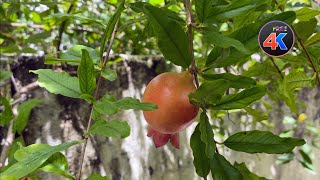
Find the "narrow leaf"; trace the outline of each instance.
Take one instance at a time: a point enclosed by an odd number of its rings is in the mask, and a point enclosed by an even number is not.
[[[257,121],[259,122],[264,120],[268,120],[268,116],[267,113],[260,110],[249,108],[251,107],[248,107],[244,108],[248,114],[249,114],[254,118],[253,120],[257,122]]]
[[[318,33],[313,34],[305,43],[306,46],[310,46],[320,42],[320,32],[316,32]]]
[[[83,94],[87,94],[91,95],[93,92],[96,86],[96,82],[94,69],[94,65],[92,60],[87,50],[83,49],[82,50],[82,56],[80,64],[78,67],[78,71],[77,72],[79,80],[80,85],[80,89],[82,93]]]
[[[223,73],[221,74],[203,74],[202,77],[206,80],[210,80],[208,81],[223,79],[228,81],[230,86],[231,87],[239,89],[244,88],[248,88],[253,86],[256,85],[256,81],[253,79],[252,78],[240,75],[236,75],[229,73]]]
[[[75,179],[69,172],[67,159],[66,158],[61,152],[57,152],[50,156],[50,158],[39,168],[43,171],[52,173],[60,175],[65,177],[69,179]]]
[[[214,180],[242,180],[243,178],[240,172],[227,161],[222,155],[215,153],[211,162],[211,170],[212,176]]]
[[[118,100],[115,104],[119,109],[123,109],[126,110],[131,109],[140,110],[149,111],[157,109],[157,106],[155,104],[149,103],[142,103],[137,99],[135,99],[131,97],[126,97],[125,98]]]
[[[313,33],[317,25],[318,21],[316,18],[312,18],[308,21],[301,21],[296,24],[293,24],[293,28],[294,28],[297,34],[299,34],[299,36],[304,43]]]
[[[18,113],[19,113],[17,117],[15,122],[14,123],[14,131],[18,133],[19,134],[21,134],[25,127],[26,127],[31,111],[34,107],[39,106],[42,102],[41,100],[37,99],[32,99],[25,102],[20,105],[19,105],[18,109]]]
[[[49,92],[56,94],[60,94],[64,96],[75,98],[80,98],[81,96],[81,92],[79,87],[80,87],[78,78],[74,77],[72,77],[68,74],[65,72],[56,72],[50,69],[40,69],[31,71],[32,72],[39,75],[38,82],[40,87],[46,88]]]
[[[101,43],[100,52],[100,57],[102,60],[103,54],[104,52],[106,47],[106,43],[108,42],[111,37],[113,31],[115,27],[116,23],[120,17],[121,14],[124,9],[125,9],[124,4],[125,0],[121,0],[120,3],[114,13],[111,17],[107,24],[106,28],[105,28]]]
[[[163,15],[166,12],[161,9],[150,5],[145,5],[143,9],[153,27],[153,29],[157,38],[159,48],[165,58],[177,65],[187,68],[191,63],[191,59],[190,52],[188,46],[188,40],[187,35],[179,24],[175,21]]]
[[[212,158],[215,152],[216,146],[215,142],[214,141],[214,136],[213,132],[212,127],[207,116],[205,112],[202,112],[200,118],[200,126],[199,128],[201,132],[201,139],[204,144],[205,142],[205,151],[206,155],[208,158]]]
[[[125,138],[129,136],[130,132],[130,127],[126,121],[112,120],[113,121],[97,120],[92,126],[89,131],[90,134],[96,135],[100,135],[108,137],[121,138]]]
[[[244,90],[239,93],[223,96],[220,102],[216,104],[215,104],[213,108],[218,110],[222,110],[239,109],[244,108],[248,106],[257,100],[261,99],[266,93],[266,91],[265,87],[257,86],[258,87],[254,87],[247,89]]]
[[[201,23],[204,23],[210,11],[210,10],[214,3],[215,4],[217,0],[196,0],[195,3],[195,8],[198,19]]]
[[[0,82],[3,81],[7,80],[11,77],[12,73],[11,71],[6,71],[0,70]]]
[[[135,99],[131,97],[126,97],[122,99],[118,100],[117,101],[114,97],[107,95],[104,96],[104,97],[94,103],[94,108],[100,113],[110,115],[115,114],[117,111],[122,109],[123,110],[133,109],[138,110],[150,111],[158,108],[157,107],[157,106],[151,103],[142,103],[137,99]]]
[[[0,97],[1,102],[2,103],[0,104],[4,106],[4,110],[1,114],[0,112],[0,125],[5,125],[11,121],[14,117],[12,110],[12,108],[8,100],[4,97]]]
[[[96,64],[97,64],[100,58],[98,54],[97,50],[93,49],[93,48],[81,45],[74,45],[64,53],[61,54],[61,60],[63,60],[70,63],[70,64],[79,63],[82,57],[82,50],[84,49],[88,51],[89,55],[92,59],[95,65]],[[78,63],[77,61],[78,59]]]
[[[190,146],[191,146],[194,158],[194,159],[193,163],[196,170],[196,173],[201,177],[206,178],[210,171],[210,158],[207,157],[205,152],[206,146],[206,145],[201,139],[200,124],[198,124],[195,129],[190,139]]]
[[[210,43],[212,43],[216,46],[224,48],[233,47],[239,51],[245,54],[250,54],[250,51],[246,49],[244,45],[239,41],[235,39],[231,38],[220,33],[211,31],[212,32],[205,33],[205,34],[204,38]]]
[[[313,78],[309,77],[308,77],[306,73],[302,71],[297,71],[299,72],[292,72],[288,75],[284,77],[284,82],[287,89],[288,91],[293,90],[297,88],[307,87],[311,87]]]
[[[246,163],[240,163],[240,164],[236,162],[235,161],[234,166],[237,170],[238,168],[238,170],[242,175],[243,176],[243,180],[267,180],[266,178],[262,177],[260,177],[250,171],[245,164]]]
[[[217,19],[225,19],[237,17],[237,16],[248,13],[254,9],[262,5],[266,5],[271,3],[271,0],[236,0],[227,5],[221,5],[211,8],[210,12],[208,16],[208,20],[213,21]]]
[[[61,59],[51,56],[49,56],[45,58],[45,62],[43,63],[48,64],[59,64],[63,62],[73,64],[71,63],[78,64],[82,61],[78,59]]]
[[[116,71],[108,68],[105,68],[105,69],[101,71],[101,76],[106,79],[110,81],[114,81],[117,77],[117,75]]]
[[[39,167],[48,159],[55,153],[58,152],[65,150],[74,145],[79,144],[79,142],[74,141],[72,142],[65,143],[55,146],[49,146],[46,144],[34,144],[20,149],[15,153],[15,157],[18,161],[18,162],[14,164],[6,170],[7,171],[2,172],[2,176],[13,176],[17,178],[21,178],[36,170]]]
[[[296,11],[297,19],[299,19],[301,21],[308,21],[316,16],[320,14],[320,11],[315,9],[312,9],[308,7],[304,7]]]
[[[75,19],[79,20],[83,23],[89,23],[87,22],[94,23],[101,26],[101,27],[105,27],[105,26],[101,20],[90,18],[86,17],[79,13],[79,14],[60,13],[55,13],[57,14],[53,14],[49,16],[50,17],[48,18],[53,17],[61,21],[64,21],[66,19]]]
[[[224,145],[233,150],[238,151],[250,153],[258,153],[279,154],[288,153],[292,151],[295,146],[300,146],[304,144],[305,144],[305,140],[296,138],[282,138],[276,135],[275,135],[268,131],[264,131],[252,130],[254,131],[249,131],[239,132],[229,137],[224,143]]]
[[[229,82],[225,80],[216,80],[212,81],[207,81],[201,84],[201,85],[194,93],[190,93],[189,98],[190,98],[190,102],[196,105],[201,106],[205,105],[208,107],[213,105],[214,104],[218,103],[225,92],[229,87]]]

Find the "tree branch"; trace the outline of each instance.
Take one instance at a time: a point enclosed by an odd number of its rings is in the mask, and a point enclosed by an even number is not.
[[[65,29],[66,24],[68,20],[64,20],[61,24],[60,29],[59,27],[58,40],[56,48],[57,52],[57,58],[60,58],[60,47],[62,39],[63,33]],[[68,15],[72,10],[76,1],[73,1],[69,7],[68,11],[67,12]]]
[[[111,38],[106,52],[106,55],[103,62],[102,70],[104,69],[108,61],[109,57],[113,42],[114,42],[115,36],[117,32],[117,28],[119,20],[120,19],[118,19],[113,30]],[[84,145],[83,146],[81,152],[80,159],[79,168],[77,176],[77,180],[81,180],[82,168],[84,160],[85,152],[88,141],[88,137],[85,137]],[[102,77],[103,76],[99,75],[97,84],[95,92],[95,99],[98,99],[99,95],[99,89],[101,84],[102,78]],[[87,126],[86,131],[87,134],[91,126],[93,110],[93,106],[92,105],[90,106],[91,110],[90,115]]]
[[[281,77],[281,79],[285,79],[284,78],[282,74],[281,71],[277,65],[275,63],[273,57],[270,56],[270,58],[273,64],[277,70],[279,74]]]

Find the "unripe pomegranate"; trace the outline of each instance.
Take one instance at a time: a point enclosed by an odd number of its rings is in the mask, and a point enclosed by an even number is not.
[[[163,73],[154,78],[150,82],[147,86],[142,99],[142,102],[148,102],[156,104],[158,107],[158,109],[151,111],[144,111],[144,116],[149,126],[148,132],[148,136],[153,138],[153,141],[156,147],[162,146],[170,140],[174,147],[179,148],[179,141],[178,132],[182,131],[192,123],[198,112],[199,108],[195,106],[190,103],[188,95],[197,89],[193,83],[193,76],[187,71],[185,71],[181,73],[175,73],[171,72]]]

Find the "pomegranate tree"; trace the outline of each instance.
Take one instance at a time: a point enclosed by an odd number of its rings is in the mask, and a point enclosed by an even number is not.
[[[153,142],[157,148],[162,146],[170,140],[170,141],[174,147],[179,148],[179,138],[178,133],[188,127],[192,123],[198,112],[199,108],[195,106],[190,103],[188,95],[196,90],[196,88],[193,82],[193,76],[187,71],[181,73],[177,73],[171,72],[163,73],[154,78],[150,82],[147,86],[142,99],[143,102],[148,102],[156,104],[158,107],[158,109],[151,111],[144,111],[144,116],[146,120],[149,125],[148,132],[148,136],[153,138]]]

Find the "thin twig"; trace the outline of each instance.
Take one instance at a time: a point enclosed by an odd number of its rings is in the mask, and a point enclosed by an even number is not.
[[[106,55],[103,62],[102,70],[104,69],[108,61],[109,57],[113,42],[114,41],[117,30],[117,25],[118,27],[119,18],[116,23],[113,31],[112,34],[107,50]],[[88,140],[88,137],[85,137],[84,145],[83,145],[80,157],[80,161],[79,168],[77,176],[77,180],[80,180],[81,178],[82,168],[84,160],[85,152]],[[99,94],[99,90],[101,83],[102,78],[101,75],[99,75],[97,84],[95,92],[95,99],[98,99]],[[93,106],[92,105],[90,106],[91,110],[90,115],[87,126],[86,131],[87,134],[89,130],[91,125],[92,119],[93,110]]]
[[[273,57],[270,56],[270,58],[273,64],[277,70],[282,79],[284,79],[284,78],[281,71],[277,65],[276,65],[274,60]]]
[[[319,71],[316,65],[312,59],[302,40],[300,36],[292,26],[292,28],[300,44],[307,56],[307,58],[309,61],[311,65],[313,70],[316,74],[316,78],[318,82],[317,85],[320,89],[320,76]]]
[[[14,139],[14,134],[12,130],[13,130],[13,123],[14,119],[13,118],[10,122],[10,123],[7,133],[4,145],[3,146],[2,151],[0,157],[0,168],[1,168],[5,166],[5,162],[7,158],[9,152],[9,148],[12,143]]]
[[[190,72],[193,74],[195,81],[197,89],[199,87],[198,74],[197,76],[198,71],[196,66],[194,54],[193,39],[193,32],[192,27],[193,27],[191,11],[191,7],[190,0],[186,0],[185,2],[185,6],[187,15],[187,20],[188,34],[188,38],[189,50],[192,62],[191,61],[191,65]]]
[[[293,32],[294,30],[295,36],[296,36],[299,43],[303,49],[304,52],[306,53],[307,57],[308,60],[311,65],[313,70],[316,74],[316,78],[318,82],[317,85],[319,89],[320,87],[320,74],[318,69],[316,65],[312,59],[302,40],[300,36],[297,32],[293,26],[292,27]],[[284,9],[280,6],[279,5],[277,1],[275,0],[273,0],[274,3],[280,7],[278,7],[283,13],[284,11]]]
[[[64,20],[61,24],[60,29],[59,27],[58,39],[56,48],[57,52],[57,58],[60,58],[60,47],[63,35],[63,33],[65,29],[66,24],[68,20]],[[69,7],[68,11],[67,12],[68,15],[72,10],[74,6],[75,1],[73,1]]]

